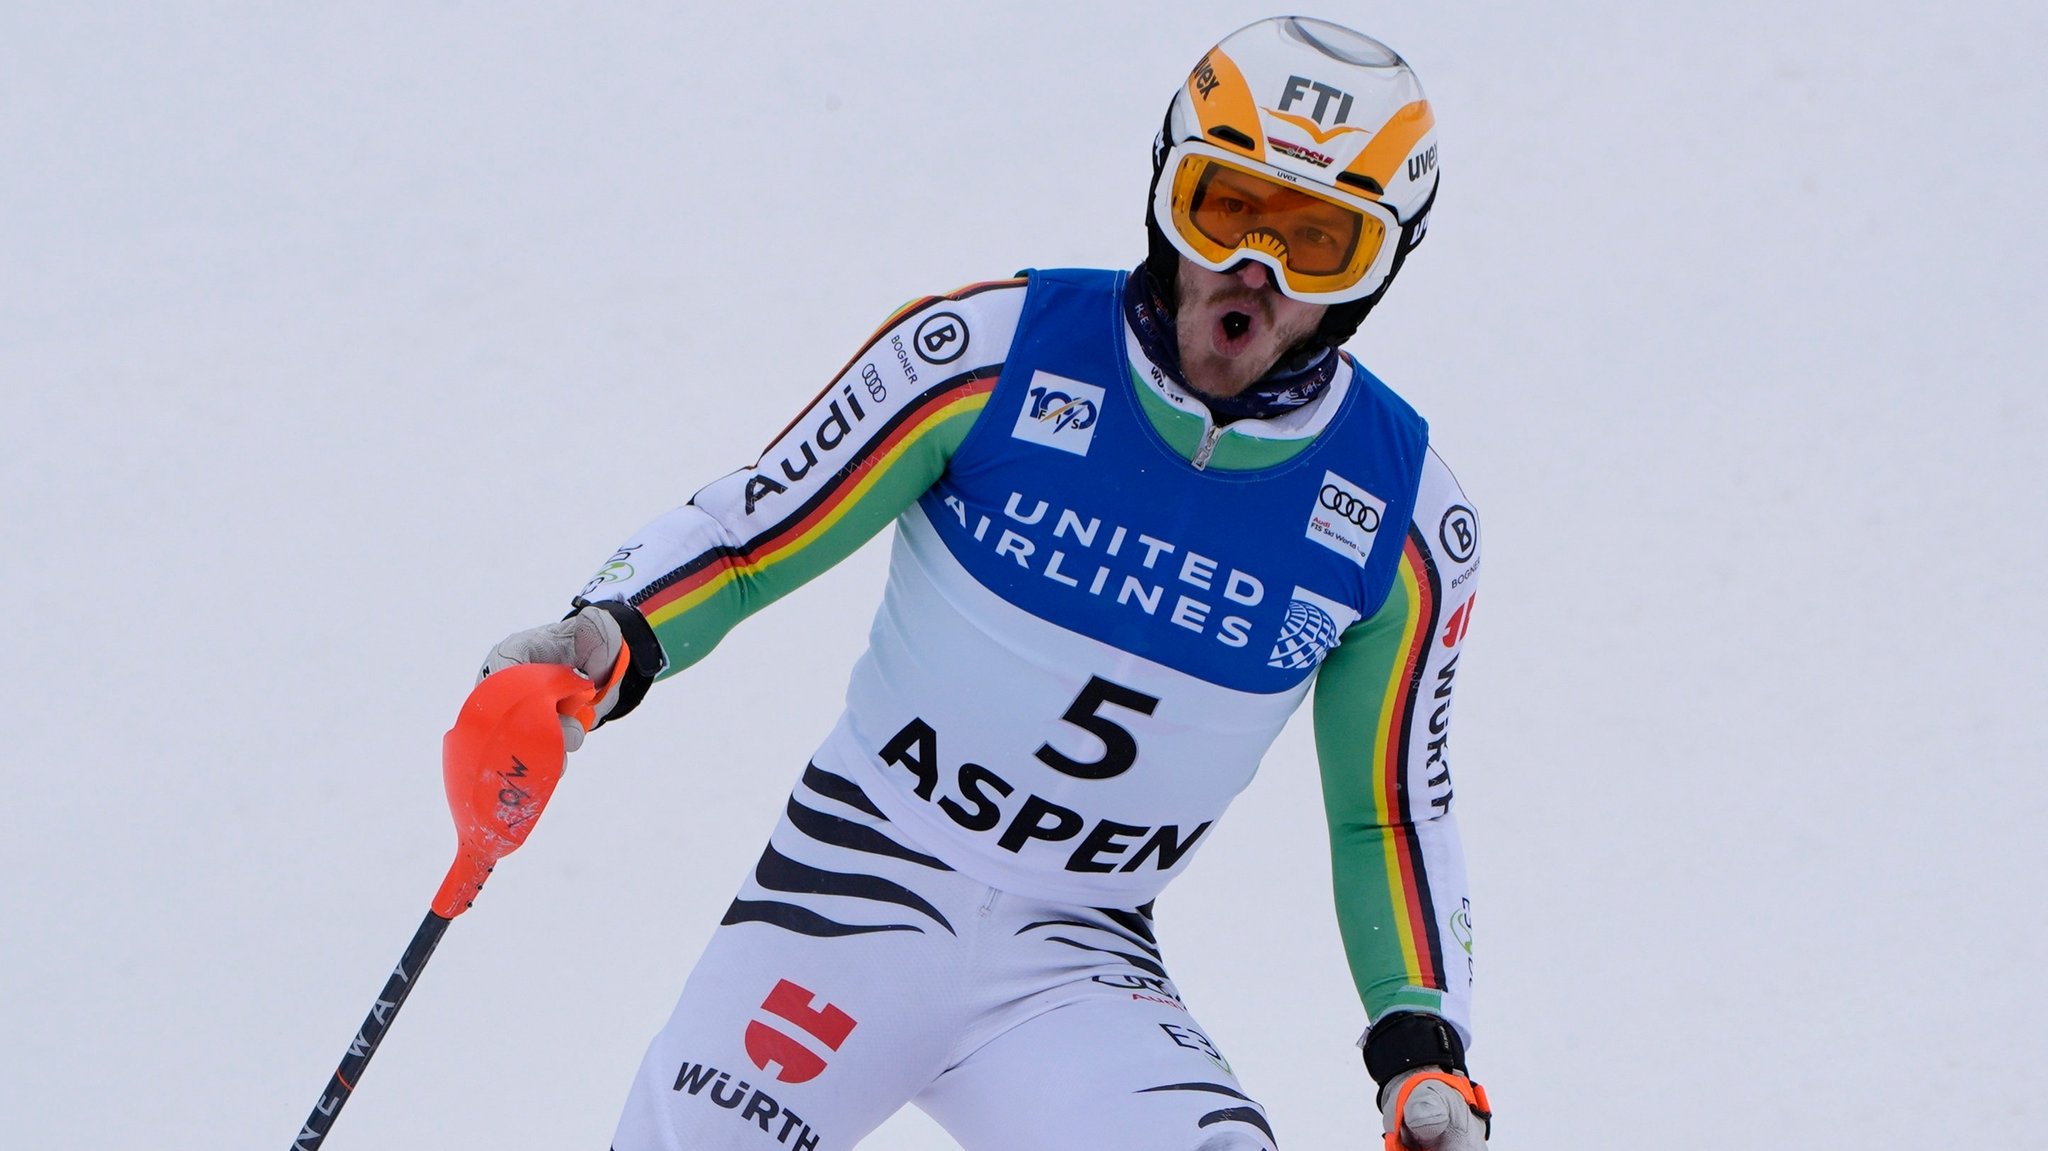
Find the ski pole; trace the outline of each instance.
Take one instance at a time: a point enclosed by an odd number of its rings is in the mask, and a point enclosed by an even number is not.
[[[471,905],[498,859],[518,848],[530,833],[561,776],[566,756],[558,715],[575,718],[586,730],[595,725],[594,702],[623,672],[628,656],[624,652],[604,684],[593,683],[568,667],[542,664],[517,665],[488,676],[471,691],[443,742],[443,779],[458,838],[458,852],[426,915],[292,1145],[292,1151],[314,1151],[319,1148],[450,922]]]

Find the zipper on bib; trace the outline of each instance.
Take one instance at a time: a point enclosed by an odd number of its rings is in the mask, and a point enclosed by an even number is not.
[[[1221,425],[1211,425],[1205,432],[1202,440],[1191,462],[1195,470],[1204,470],[1214,451],[1217,442],[1224,430]]]

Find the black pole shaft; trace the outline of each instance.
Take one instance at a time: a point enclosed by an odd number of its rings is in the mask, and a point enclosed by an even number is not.
[[[451,920],[430,911],[422,922],[333,1075],[318,1104],[314,1108],[291,1147],[293,1151],[313,1151],[321,1145],[340,1110],[354,1090],[383,1037]]]

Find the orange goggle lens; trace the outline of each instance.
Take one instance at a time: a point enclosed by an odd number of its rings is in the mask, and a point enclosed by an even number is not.
[[[1174,173],[1170,205],[1173,228],[1192,254],[1219,268],[1250,252],[1264,252],[1282,267],[1290,289],[1309,294],[1343,292],[1364,280],[1377,266],[1388,239],[1389,225],[1379,214],[1208,154],[1183,154]]]

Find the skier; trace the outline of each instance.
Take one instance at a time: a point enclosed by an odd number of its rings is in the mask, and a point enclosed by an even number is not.
[[[1476,517],[1410,406],[1340,350],[1423,237],[1438,181],[1434,117],[1409,66],[1380,42],[1324,21],[1280,17],[1239,29],[1204,56],[1175,96],[1154,147],[1147,258],[1133,271],[1036,271],[917,302],[894,314],[762,456],[638,531],[583,588],[566,620],[512,635],[489,653],[484,675],[524,661],[566,664],[601,679],[625,651],[629,669],[599,703],[602,722],[625,717],[655,682],[700,661],[733,625],[896,525],[887,589],[838,723],[800,774],[780,822],[644,1058],[613,1148],[850,1148],[907,1101],[917,1103],[969,1150],[1273,1148],[1275,1130],[1181,1000],[1152,933],[1153,898],[1185,865],[1311,687],[1341,929],[1370,1025],[1360,1041],[1392,1145],[1462,1151],[1483,1147],[1491,1112],[1469,1077],[1470,919],[1445,750],[1448,709],[1479,565]]]

